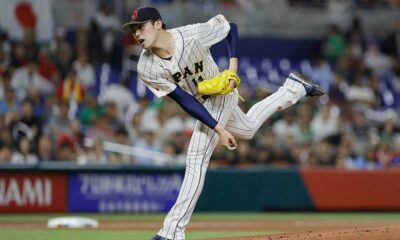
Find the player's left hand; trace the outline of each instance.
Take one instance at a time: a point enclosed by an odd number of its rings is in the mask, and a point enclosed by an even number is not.
[[[210,79],[205,80],[201,82],[198,84],[198,88],[199,94],[204,95],[220,95],[227,94],[231,92],[236,88],[239,87],[241,81],[240,80],[239,76],[233,71],[228,69]]]

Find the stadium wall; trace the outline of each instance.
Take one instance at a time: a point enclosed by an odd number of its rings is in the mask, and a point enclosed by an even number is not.
[[[301,169],[252,168],[250,169],[210,169],[208,174],[203,192],[198,203],[196,211],[276,211],[280,210],[297,211],[301,210],[314,211],[323,211],[344,210],[348,211],[369,210],[400,210],[400,188],[396,183],[400,178],[400,171],[396,170],[366,171],[347,171],[331,169]],[[42,164],[38,167],[12,167],[0,169],[0,213],[37,212],[165,212],[172,206],[178,194],[183,178],[183,169],[167,168],[101,167],[62,166],[58,167],[49,167]]]

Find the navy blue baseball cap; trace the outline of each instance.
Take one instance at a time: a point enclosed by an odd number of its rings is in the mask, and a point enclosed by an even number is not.
[[[154,21],[158,20],[162,20],[161,16],[159,12],[156,8],[152,7],[142,7],[134,10],[131,17],[130,22],[126,23],[121,28],[125,31],[130,31],[136,25],[137,25],[141,24],[150,20],[154,20]],[[165,26],[164,23],[163,26]]]

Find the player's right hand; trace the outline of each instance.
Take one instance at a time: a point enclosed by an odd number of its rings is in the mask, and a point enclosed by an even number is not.
[[[218,124],[215,128],[214,130],[217,132],[220,138],[221,144],[230,150],[235,150],[237,147],[237,143],[233,135],[228,131]]]

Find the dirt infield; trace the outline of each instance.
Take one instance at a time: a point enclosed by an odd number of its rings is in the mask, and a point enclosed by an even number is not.
[[[307,220],[303,221],[295,220],[291,221],[285,220],[248,220],[244,221],[236,220],[223,220],[217,221],[193,220],[188,227],[188,231],[249,231],[272,232],[283,232],[280,234],[276,234],[260,236],[256,236],[223,238],[217,238],[220,240],[236,240],[240,239],[245,240],[294,240],[351,240],[355,239],[364,240],[400,240],[400,223],[397,221],[375,221],[367,220],[363,221],[323,220]],[[117,221],[100,221],[100,229],[119,230],[152,230],[157,229],[161,226],[162,222],[156,221],[139,221],[138,220],[121,222]],[[17,223],[0,223],[0,230],[3,228],[12,228],[35,229],[46,228],[46,223],[30,222],[19,222]]]
[[[385,225],[387,226],[365,227],[356,227],[345,229],[330,231],[311,231],[295,233],[281,234],[277,234],[262,236],[236,237],[237,238],[218,238],[218,240],[284,240],[313,240],[311,239],[320,240],[396,240],[400,239],[400,225]]]

